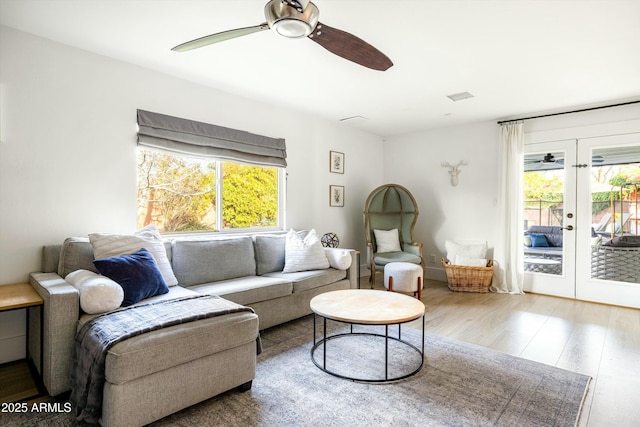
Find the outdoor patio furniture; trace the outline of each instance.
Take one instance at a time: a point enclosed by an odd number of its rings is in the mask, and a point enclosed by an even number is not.
[[[592,247],[591,264],[591,277],[597,279],[618,281],[634,283],[640,283],[640,247],[618,247],[601,245]]]
[[[563,229],[559,226],[545,226],[533,225],[525,232],[525,236],[529,236],[530,240],[535,235],[543,235],[544,237],[543,241],[545,242],[547,246],[537,246],[532,243],[530,246],[525,244],[524,255],[527,258],[547,258],[561,261],[563,254]]]

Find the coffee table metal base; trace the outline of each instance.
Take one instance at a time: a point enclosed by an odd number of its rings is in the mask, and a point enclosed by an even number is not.
[[[327,318],[314,313],[314,344],[311,350],[311,358],[313,362],[318,368],[327,373],[337,377],[358,382],[373,383],[384,383],[402,380],[414,375],[422,369],[424,362],[424,342],[425,322],[424,313],[421,317],[422,329],[421,349],[410,342],[403,340],[401,331],[402,323],[388,324],[384,325],[385,330],[385,334],[361,332],[353,332],[353,325],[373,326],[368,324],[350,323],[332,319],[331,320],[337,322],[350,324],[350,332],[327,335]],[[385,344],[384,370],[385,372],[384,378],[361,378],[342,375],[326,367],[327,345],[328,342],[335,339],[352,337],[355,336],[371,336],[384,338]],[[393,340],[414,350],[419,356],[419,364],[415,369],[408,373],[396,376],[389,377],[389,340]],[[321,317],[323,325],[323,334],[321,339],[317,341],[317,317]],[[388,327],[398,325],[398,337],[390,336]],[[315,353],[321,347],[323,348],[322,363],[320,363],[316,360]]]

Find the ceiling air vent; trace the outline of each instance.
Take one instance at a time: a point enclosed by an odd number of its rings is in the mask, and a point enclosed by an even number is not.
[[[455,102],[467,99],[472,98],[475,96],[468,92],[462,92],[454,94],[446,96],[450,99]]]

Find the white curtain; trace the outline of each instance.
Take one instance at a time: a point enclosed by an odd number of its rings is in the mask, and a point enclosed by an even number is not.
[[[501,124],[500,133],[501,169],[500,181],[498,234],[494,256],[496,264],[492,289],[496,292],[519,294],[523,294],[523,218],[523,206],[524,140],[524,126],[522,122]]]

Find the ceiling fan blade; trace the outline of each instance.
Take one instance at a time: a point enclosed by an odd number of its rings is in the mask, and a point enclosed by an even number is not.
[[[171,49],[173,51],[182,52],[210,45],[216,43],[258,32],[269,29],[268,23],[263,23],[256,26],[240,28],[226,31],[206,36],[177,45]]]
[[[315,29],[308,37],[329,51],[343,58],[368,68],[376,70],[384,71],[393,66],[393,62],[383,53],[369,44],[357,37],[351,34],[341,30],[335,29],[319,22]]]

